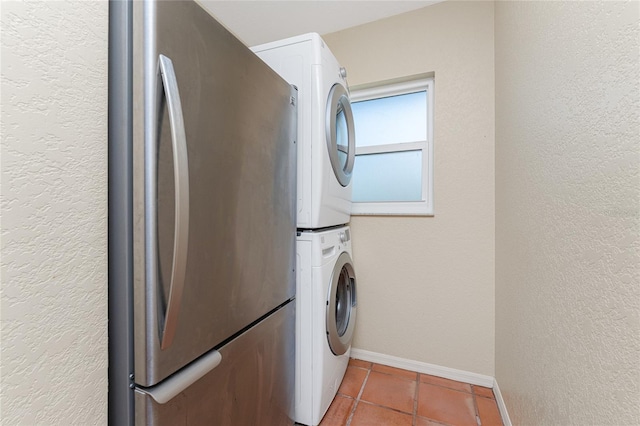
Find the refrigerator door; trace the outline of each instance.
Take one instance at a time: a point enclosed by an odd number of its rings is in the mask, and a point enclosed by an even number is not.
[[[143,58],[134,67],[134,94],[144,102],[134,102],[134,286],[135,382],[142,387],[155,385],[213,348],[217,347],[295,296],[295,109],[296,91],[292,88],[195,2],[189,1],[134,2],[134,59]]]
[[[135,393],[136,402],[135,425],[195,426],[200,425],[232,426],[251,425],[289,425],[293,423],[289,416],[293,402],[294,373],[291,367],[295,361],[294,349],[295,343],[295,302],[291,302],[219,349],[223,361],[209,373],[166,403],[158,403],[153,396],[138,388]]]

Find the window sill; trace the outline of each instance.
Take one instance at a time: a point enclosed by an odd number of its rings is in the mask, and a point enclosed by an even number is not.
[[[389,203],[353,203],[351,215],[354,216],[434,216],[433,207],[423,202],[391,202]]]

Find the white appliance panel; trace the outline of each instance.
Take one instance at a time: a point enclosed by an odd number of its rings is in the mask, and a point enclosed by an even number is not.
[[[332,87],[337,84],[342,86],[348,93],[346,80],[336,59],[318,34],[312,33],[251,48],[257,55],[291,84],[297,87],[299,92],[298,129],[298,208],[297,226],[300,229],[316,229],[347,224],[350,220],[352,187],[350,181],[350,169],[345,186],[339,182],[330,160],[327,139],[327,104]],[[354,149],[354,139],[351,138],[349,145]],[[351,120],[348,127],[353,131],[353,121]]]
[[[340,355],[335,355],[330,348],[327,336],[327,303],[331,296],[331,282],[338,259],[346,253],[350,258],[351,254],[350,230],[348,226],[322,231],[311,231],[299,232],[297,240],[298,276],[296,307],[296,319],[298,323],[296,329],[296,398],[294,419],[301,424],[314,426],[319,424],[336,394],[347,368],[350,352],[350,344],[346,351]],[[356,310],[354,305],[350,321],[356,321]]]

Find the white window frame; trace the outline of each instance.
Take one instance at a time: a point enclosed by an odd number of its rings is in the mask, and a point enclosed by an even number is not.
[[[426,90],[427,96],[427,117],[426,121],[427,129],[427,139],[423,141],[390,144],[362,147],[358,147],[356,138],[356,148],[355,155],[402,152],[403,151],[422,151],[422,195],[420,201],[400,202],[352,202],[352,215],[395,215],[418,216],[434,216],[433,195],[433,128],[434,106],[434,77],[429,77],[400,83],[386,84],[370,88],[360,89],[354,88],[350,95],[351,103],[418,92]]]

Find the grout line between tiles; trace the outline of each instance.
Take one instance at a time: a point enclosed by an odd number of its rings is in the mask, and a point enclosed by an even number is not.
[[[476,393],[475,386],[472,386],[472,391],[475,396],[478,397],[482,398],[496,401],[495,395],[492,390],[492,396],[488,396]]]
[[[412,381],[416,383],[416,389],[418,385],[417,377],[418,378],[420,377],[416,371],[416,379],[413,380],[406,377],[399,376],[391,373],[386,373],[375,370],[374,372],[373,367],[376,363],[372,363],[371,368],[370,368],[361,388],[361,390],[357,397],[357,403],[363,403],[371,406],[378,407],[405,415],[412,415],[412,413],[407,411],[381,404],[369,401],[365,401],[361,399],[364,389],[366,383],[371,373],[373,373],[385,375],[411,382]],[[414,401],[414,412],[415,410],[415,399]]]
[[[360,390],[355,400],[354,405],[348,418],[345,426],[350,426],[352,420],[359,402],[362,395],[370,374],[371,373],[373,364],[372,364],[368,370],[367,368],[367,373],[364,380]]]
[[[475,392],[473,392],[473,387],[471,393],[473,400],[473,402],[475,413],[476,422],[478,426],[481,426],[482,424],[479,414],[479,410],[477,405],[476,396]]]
[[[428,420],[428,421],[437,425],[446,426],[455,426],[444,422],[432,419],[428,417],[426,417],[420,416],[420,417]]]
[[[481,395],[473,394],[480,398],[483,398],[484,399],[496,401],[496,399],[494,398],[489,397]]]
[[[417,420],[417,411],[419,394],[420,382],[420,377],[418,373],[416,373],[416,385],[414,395],[414,403],[412,421],[412,426],[416,426]]]
[[[361,403],[375,407],[383,408],[383,409],[396,412],[400,414],[409,415],[411,415],[411,413],[407,411],[405,411],[395,408],[367,401],[361,400]]]
[[[403,375],[398,374],[393,372],[374,370],[378,374],[388,375],[391,376],[405,380],[412,381],[419,381],[419,377],[420,373],[408,370],[404,370],[405,371],[414,373],[416,374],[416,378],[411,379]],[[371,371],[374,371],[372,366],[376,364],[372,364]],[[403,370],[403,369],[397,369],[399,370]],[[377,365],[381,365],[383,364],[379,364]],[[387,367],[389,366],[384,366]],[[396,367],[391,367],[394,368]]]
[[[456,389],[446,386],[443,385],[426,382],[420,382],[426,385],[428,385],[443,388],[454,391],[469,394],[474,394],[474,392],[472,391],[468,391],[457,389]],[[458,382],[461,383],[465,383],[463,382]]]

